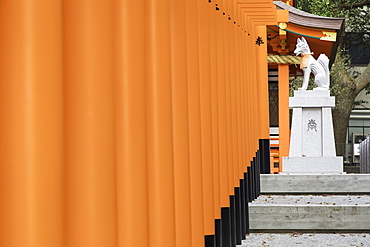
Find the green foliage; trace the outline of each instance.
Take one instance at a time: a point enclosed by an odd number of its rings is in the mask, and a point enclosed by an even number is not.
[[[346,84],[350,84],[352,88],[353,87],[351,81],[347,82],[343,79],[345,78],[344,74],[350,74],[350,71],[349,56],[344,54],[339,50],[337,54],[336,55],[335,62],[332,67],[330,73],[331,81],[330,86],[330,90],[332,94],[332,95],[337,96],[341,95],[344,91],[348,89]]]
[[[370,18],[369,14],[369,10],[368,6],[356,7],[353,8],[349,7],[364,1],[362,0],[297,0],[297,8],[310,13],[323,16],[332,17],[338,17],[345,18],[351,22],[346,24],[351,26],[353,22],[352,18],[358,21],[368,21],[362,23],[369,24],[368,20]],[[357,29],[357,28],[369,30],[369,26],[366,27],[353,27]]]
[[[366,91],[366,95],[369,94],[370,94],[370,84],[365,87]]]
[[[369,33],[370,29],[370,6],[365,6],[354,8],[347,8],[364,0],[297,0],[297,8],[312,14],[329,17],[345,18],[346,32],[359,33]],[[368,35],[365,35],[364,39],[369,40],[370,38]]]
[[[365,46],[370,47],[370,6],[355,7],[351,8],[354,4],[357,4],[364,0],[297,0],[297,8],[312,14],[329,17],[345,18],[345,33],[351,33],[351,35],[347,35],[345,39],[341,40],[342,44],[341,45],[344,50],[347,50],[353,43],[362,45],[360,46]]]
[[[298,1],[297,2],[297,8],[307,12],[310,13],[323,16],[332,17],[344,17],[344,13],[339,9],[337,7],[337,1],[323,0],[300,0]]]

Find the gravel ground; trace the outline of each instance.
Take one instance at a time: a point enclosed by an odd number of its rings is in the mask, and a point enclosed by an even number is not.
[[[257,199],[252,202],[252,204],[288,204],[305,205],[309,204],[320,205],[370,205],[370,195],[260,195]]]
[[[277,234],[257,233],[253,233],[248,235],[241,246],[249,246],[256,247],[260,246],[283,247],[295,246],[310,247],[322,247],[324,246],[345,247],[357,246],[362,247],[370,247],[370,234],[366,233],[360,234],[361,233],[345,234],[339,233],[335,234],[313,233],[295,233]]]

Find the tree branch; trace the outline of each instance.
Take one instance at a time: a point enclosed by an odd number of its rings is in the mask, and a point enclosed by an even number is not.
[[[360,76],[358,76],[355,80],[356,87],[355,91],[356,95],[366,87],[370,82],[370,64],[368,64],[368,65],[364,71],[362,72]]]
[[[348,9],[356,8],[366,6],[370,6],[370,0],[365,0],[363,1],[355,4],[347,5],[341,5],[341,8]]]

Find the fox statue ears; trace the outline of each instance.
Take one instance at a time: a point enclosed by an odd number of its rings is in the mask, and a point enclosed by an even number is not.
[[[303,43],[307,45],[308,47],[308,44],[305,38],[303,36],[300,40],[300,38],[297,38],[297,43]]]

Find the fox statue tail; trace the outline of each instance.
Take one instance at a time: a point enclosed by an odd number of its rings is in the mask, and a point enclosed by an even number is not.
[[[317,60],[320,65],[324,68],[326,79],[326,85],[330,86],[329,85],[330,76],[329,71],[329,61],[328,57],[324,54],[320,54],[320,55]]]

